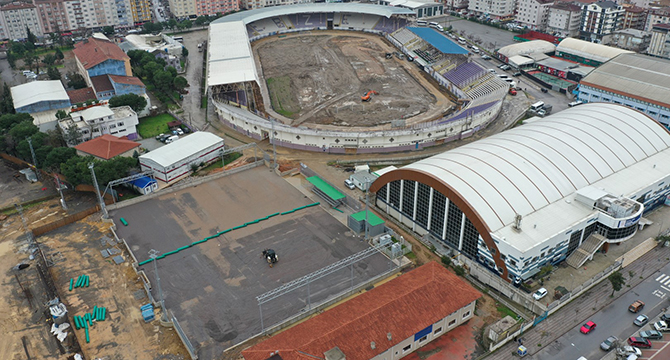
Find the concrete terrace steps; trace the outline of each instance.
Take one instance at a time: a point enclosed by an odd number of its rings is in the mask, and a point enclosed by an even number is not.
[[[595,253],[602,245],[607,239],[601,235],[596,233],[592,233],[566,260],[567,264],[575,268],[581,267],[588,259],[592,257]]]

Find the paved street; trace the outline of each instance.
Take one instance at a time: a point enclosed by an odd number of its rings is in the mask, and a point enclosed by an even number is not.
[[[182,104],[184,111],[189,114],[192,122],[198,129],[203,129],[206,121],[205,110],[201,108],[201,86],[203,66],[203,60],[204,52],[198,52],[197,45],[207,40],[207,29],[178,34],[184,39],[182,44],[186,47],[189,52],[188,59],[188,67],[185,76],[189,84],[189,93],[184,96]]]

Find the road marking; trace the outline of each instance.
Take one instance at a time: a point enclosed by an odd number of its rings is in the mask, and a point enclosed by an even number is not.
[[[670,284],[670,279],[667,280],[662,283],[667,286],[668,285]]]
[[[657,278],[656,277],[656,281],[661,282],[665,280],[665,279],[669,277],[668,275],[663,274]]]
[[[661,289],[662,288],[667,291],[670,292],[670,288],[668,288],[664,286],[661,285]]]
[[[667,295],[663,292],[659,290],[654,290],[652,294],[662,299]]]

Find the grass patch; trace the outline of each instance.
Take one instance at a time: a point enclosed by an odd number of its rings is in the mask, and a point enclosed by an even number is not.
[[[409,253],[405,254],[406,257],[411,260],[415,260],[417,255],[412,252],[407,252]]]
[[[201,101],[201,108],[207,108],[208,103],[208,99],[207,96],[202,96]]]
[[[286,76],[270,78],[267,79],[268,90],[270,94],[273,109],[278,113],[284,116],[291,118],[301,110],[291,90],[291,82],[290,77]]]
[[[169,129],[166,123],[177,120],[169,114],[161,114],[156,116],[150,117],[146,117],[139,120],[139,124],[137,127],[138,132],[142,138],[152,138],[162,133],[167,133]]]
[[[496,306],[497,310],[503,317],[508,315],[515,319],[519,318],[518,317],[518,315],[512,310],[506,306],[500,303],[496,302]]]
[[[199,175],[205,175],[209,172],[215,169],[222,168],[223,166],[220,160],[220,159],[203,168],[199,170],[198,171]],[[234,152],[235,153],[230,153],[225,155],[224,158],[225,165],[226,165],[234,161],[242,156],[242,153]]]
[[[181,109],[179,105],[170,103],[171,104],[167,104],[168,109],[173,110]]]

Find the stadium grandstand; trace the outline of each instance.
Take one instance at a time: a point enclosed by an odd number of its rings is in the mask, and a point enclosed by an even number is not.
[[[467,51],[442,34],[433,29],[408,27],[416,22],[415,13],[406,8],[361,4],[326,3],[291,5],[258,9],[224,16],[210,24],[207,74],[206,81],[207,92],[221,120],[228,126],[255,139],[267,139],[273,134],[276,145],[303,150],[335,153],[368,152],[387,152],[415,150],[470,136],[496,118],[502,107],[502,103],[510,85],[467,59]],[[383,37],[418,64],[456,99],[456,106],[445,110],[445,115],[432,121],[402,127],[388,125],[384,129],[352,130],[345,126],[314,130],[304,126],[292,127],[276,121],[269,121],[261,96],[262,73],[257,67],[251,46],[252,42],[269,36],[314,30],[348,30],[375,34]]]
[[[622,105],[603,103],[589,103],[543,118],[532,118],[523,125],[385,173],[371,185],[370,191],[376,193],[375,204],[382,211],[424,237],[445,245],[465,263],[484,265],[508,281],[521,281],[531,277],[547,264],[556,264],[565,260],[568,265],[579,268],[598,251],[607,252],[609,245],[624,242],[635,234],[644,214],[668,201],[670,174],[670,132],[661,124],[641,112]]]

